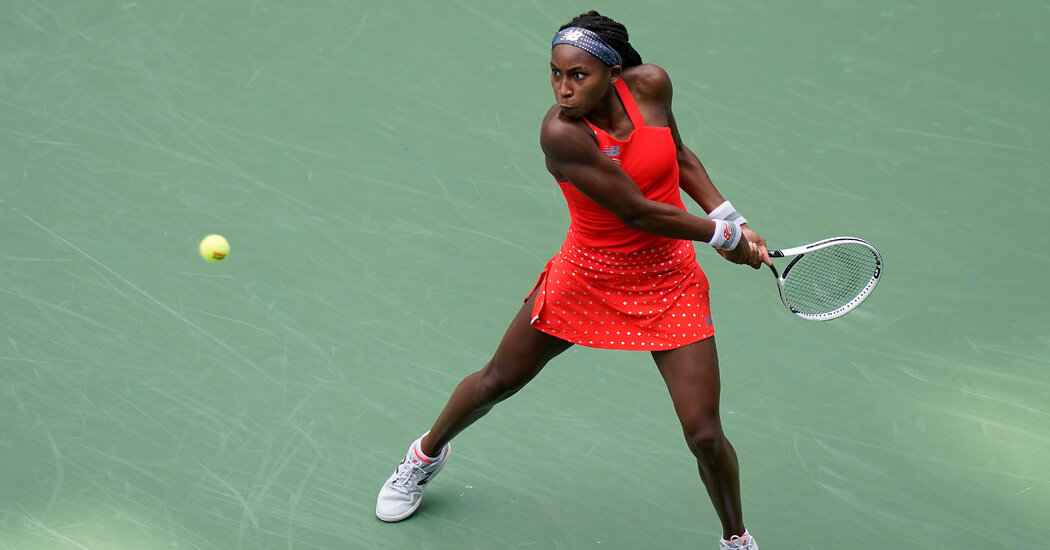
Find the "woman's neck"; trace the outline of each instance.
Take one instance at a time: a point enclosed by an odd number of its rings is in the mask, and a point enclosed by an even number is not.
[[[585,117],[594,125],[602,129],[615,138],[620,139],[626,139],[634,129],[626,110],[616,90],[614,85],[610,85],[609,89],[600,106],[589,112]]]

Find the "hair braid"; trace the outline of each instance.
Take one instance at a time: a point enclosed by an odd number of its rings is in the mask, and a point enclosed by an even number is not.
[[[597,11],[592,10],[574,18],[573,20],[558,29],[561,30],[570,27],[580,27],[596,33],[603,41],[620,54],[624,68],[643,64],[640,56],[630,43],[627,29],[624,25],[608,17],[600,15]]]

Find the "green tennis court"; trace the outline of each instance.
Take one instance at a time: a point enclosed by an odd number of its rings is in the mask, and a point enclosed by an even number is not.
[[[568,226],[567,209],[537,146],[540,120],[552,102],[547,63],[552,32],[575,15],[593,7],[625,23],[642,58],[665,67],[675,82],[675,118],[720,188],[776,248],[838,235],[857,235],[878,245],[887,263],[880,287],[860,309],[828,324],[800,321],[782,307],[771,274],[730,265],[702,244],[696,249],[712,284],[723,379],[723,422],[740,456],[746,522],[764,550],[925,548],[1034,550],[1050,546],[1050,293],[1047,289],[1050,144],[1050,3],[990,0],[677,2],[301,1],[141,1],[3,0],[0,12],[0,550],[515,548],[715,548],[719,527],[649,354],[574,348],[550,365],[535,382],[455,441],[452,458],[413,519],[390,526],[374,518],[375,494],[412,440],[428,427],[457,381],[483,364]],[[196,245],[209,232],[226,235],[233,249],[223,263],[203,262]]]

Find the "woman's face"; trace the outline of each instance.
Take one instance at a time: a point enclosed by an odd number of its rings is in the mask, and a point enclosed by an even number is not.
[[[569,44],[560,44],[553,47],[551,54],[551,82],[556,100],[563,114],[571,118],[579,118],[584,116],[596,107],[608,93],[612,80],[611,68],[606,65],[595,56],[579,48]]]

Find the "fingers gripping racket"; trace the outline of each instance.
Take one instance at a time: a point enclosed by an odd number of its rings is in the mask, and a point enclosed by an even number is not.
[[[770,258],[791,258],[781,274],[774,266],[770,265],[777,282],[782,301],[796,316],[813,321],[826,321],[842,316],[855,308],[871,294],[880,279],[883,263],[881,255],[870,243],[860,239],[849,237],[836,237],[793,248],[769,251]]]

